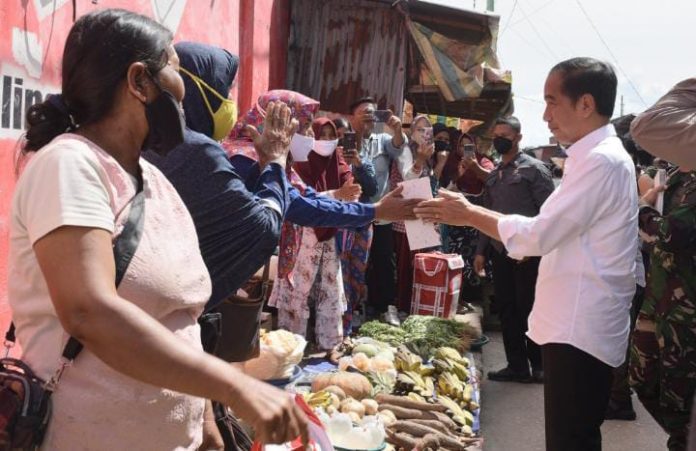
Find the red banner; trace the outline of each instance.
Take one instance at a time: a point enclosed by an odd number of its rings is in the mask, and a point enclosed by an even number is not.
[[[64,43],[73,21],[73,15],[79,16],[99,8],[115,7],[129,9],[153,17],[175,32],[175,41],[188,40],[215,44],[239,55],[240,21],[240,0],[76,0],[76,12],[71,0],[0,1],[0,331],[9,322],[9,310],[7,304],[7,262],[9,231],[9,214],[13,190],[16,178],[15,159],[18,148],[17,141],[24,129],[25,113],[28,107],[44,100],[47,94],[59,92],[61,63]],[[261,15],[255,20],[270,23],[271,8],[264,11],[268,16],[265,20]]]

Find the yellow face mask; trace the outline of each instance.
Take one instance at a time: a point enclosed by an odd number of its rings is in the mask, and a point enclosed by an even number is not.
[[[200,78],[180,66],[180,71],[190,77],[199,89],[204,102],[213,120],[214,125],[212,138],[217,141],[220,141],[228,135],[236,123],[238,114],[237,107],[235,102],[220,95],[216,90],[211,87]],[[217,111],[213,111],[204,89],[216,96],[220,100],[221,104]]]

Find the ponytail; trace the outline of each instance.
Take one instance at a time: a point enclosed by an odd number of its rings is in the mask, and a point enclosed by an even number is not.
[[[42,103],[36,104],[30,107],[27,112],[26,121],[28,128],[25,136],[23,149],[24,153],[37,151],[45,145],[52,141],[57,136],[64,133],[74,131],[76,127],[70,112],[61,95],[51,95]]]

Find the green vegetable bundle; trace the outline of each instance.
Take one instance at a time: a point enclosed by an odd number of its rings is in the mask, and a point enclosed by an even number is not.
[[[474,331],[468,324],[441,318],[429,316],[412,315],[405,320],[401,327],[397,327],[377,321],[370,321],[361,326],[358,335],[368,337],[388,343],[393,346],[406,345],[409,349],[425,358],[430,358],[437,348],[443,346],[451,346],[462,352],[468,351]]]

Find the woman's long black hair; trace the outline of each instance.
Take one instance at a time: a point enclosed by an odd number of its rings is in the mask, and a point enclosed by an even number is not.
[[[81,126],[99,121],[109,113],[113,106],[118,85],[126,77],[128,69],[133,62],[143,62],[151,74],[156,74],[167,65],[168,57],[167,50],[174,37],[168,29],[146,16],[120,9],[107,9],[94,12],[81,17],[72,27],[66,41],[62,63],[62,94],[30,107],[27,112],[27,130],[23,144],[24,153],[36,151],[61,134]]]

